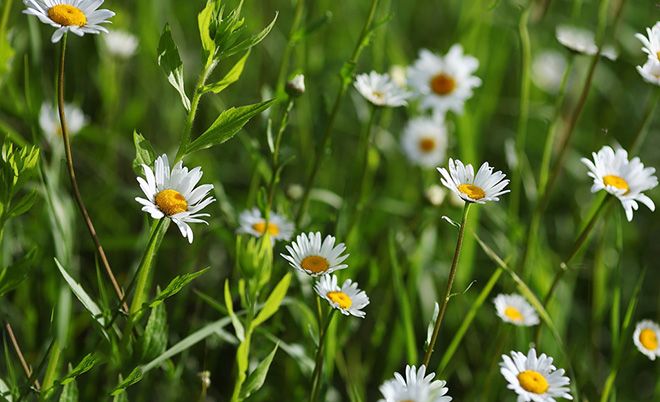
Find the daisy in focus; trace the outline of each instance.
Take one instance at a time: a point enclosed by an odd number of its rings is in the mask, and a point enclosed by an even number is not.
[[[484,204],[488,201],[499,201],[499,196],[511,191],[503,189],[508,185],[509,181],[501,171],[493,172],[494,168],[489,166],[488,162],[484,162],[479,169],[475,177],[474,170],[471,164],[464,165],[460,160],[449,159],[449,171],[443,167],[437,169],[442,176],[441,183],[466,202]]]
[[[452,46],[446,56],[439,56],[425,49],[421,50],[418,58],[408,72],[409,85],[421,99],[421,107],[426,110],[431,109],[438,115],[442,115],[449,110],[459,114],[463,112],[464,103],[473,96],[473,88],[481,86],[481,79],[473,75],[479,66],[478,60],[472,56],[464,55],[462,46],[457,44]]]
[[[656,323],[650,320],[642,320],[637,325],[633,334],[633,339],[634,343],[640,352],[647,356],[651,360],[655,360],[656,357],[660,357],[660,326]]]
[[[188,239],[191,244],[193,240],[193,232],[188,223],[208,223],[201,218],[211,216],[208,214],[199,212],[204,208],[216,200],[211,197],[206,197],[213,188],[212,184],[206,184],[195,187],[200,180],[203,174],[199,166],[189,171],[180,161],[171,170],[167,156],[164,154],[155,160],[153,171],[148,165],[143,165],[145,178],[139,177],[137,179],[146,198],[135,197],[136,201],[143,205],[142,211],[149,213],[155,219],[169,218],[176,224],[184,238]]]
[[[253,209],[243,211],[239,217],[240,226],[237,232],[249,234],[256,237],[261,237],[267,232],[273,244],[276,240],[289,240],[293,234],[294,229],[294,225],[284,217],[278,214],[271,212],[268,224],[258,208],[251,208]]]
[[[62,132],[58,108],[48,103],[43,103],[40,109],[39,118],[39,124],[42,131],[49,144],[55,149],[59,149],[62,142]],[[64,112],[67,125],[67,133],[71,136],[76,135],[81,129],[87,125],[88,120],[84,113],[78,106],[71,104],[64,104]]]
[[[633,219],[633,211],[639,208],[638,202],[644,203],[652,212],[655,208],[654,202],[642,192],[652,189],[657,186],[658,180],[654,175],[655,169],[649,167],[645,168],[643,163],[636,157],[629,161],[627,152],[623,149],[613,150],[610,146],[605,146],[597,153],[592,153],[593,161],[583,157],[581,161],[590,169],[588,175],[593,178],[594,182],[591,189],[592,193],[604,190],[618,198],[623,206],[628,222]]]
[[[57,28],[50,39],[54,43],[58,43],[65,33],[70,32],[81,37],[85,34],[97,34],[109,31],[100,24],[109,23],[108,19],[116,14],[108,9],[97,9],[103,4],[103,0],[22,0],[26,8],[23,13],[36,16],[42,23],[50,25]]]
[[[556,38],[558,42],[568,49],[574,52],[591,56],[595,55],[598,51],[598,47],[595,41],[595,37],[593,32],[571,26],[558,26],[556,29]],[[618,53],[612,46],[603,46],[600,54],[605,57],[613,61],[617,59]]]
[[[102,36],[105,47],[110,55],[122,59],[127,59],[131,57],[135,54],[139,43],[137,37],[130,33],[131,32],[116,30],[110,30],[107,35]]]
[[[388,74],[380,74],[373,71],[368,74],[360,74],[355,78],[354,86],[362,96],[375,106],[388,107],[397,107],[407,105],[407,100],[411,95],[395,83]]]
[[[554,359],[543,354],[537,357],[535,349],[531,348],[526,357],[522,352],[511,351],[511,356],[505,355],[502,356],[503,360],[500,364],[500,372],[509,383],[507,387],[518,394],[518,402],[555,402],[556,398],[574,399],[569,392],[569,387],[570,379],[564,375],[564,369],[557,369],[552,364]]]
[[[648,37],[640,33],[635,34],[635,37],[641,41],[643,45],[642,50],[648,55],[648,59],[655,62],[660,63],[660,20],[651,28],[646,29]]]
[[[350,315],[361,318],[365,318],[366,314],[362,309],[368,305],[370,301],[366,293],[358,288],[358,284],[348,279],[339,287],[337,276],[333,275],[323,275],[318,281],[315,286],[315,290],[319,296],[327,301],[333,308],[338,310],[345,315]]]
[[[406,365],[405,378],[399,373],[394,374],[394,379],[388,380],[380,386],[380,390],[383,397],[379,402],[398,402],[402,401],[419,402],[450,402],[453,398],[446,395],[448,391],[446,386],[446,381],[434,380],[435,374],[432,372],[425,376],[426,368],[423,364],[418,369],[414,366]]]
[[[539,324],[539,318],[533,307],[529,304],[525,298],[517,294],[499,294],[494,300],[494,302],[498,316],[505,322],[511,323],[518,326],[533,326]]]
[[[414,164],[429,168],[436,166],[445,160],[448,140],[447,139],[447,130],[443,121],[437,118],[418,117],[409,121],[405,127],[401,141],[404,150],[409,160]]]
[[[295,241],[285,247],[289,254],[281,254],[289,263],[293,267],[300,271],[312,276],[317,276],[331,273],[337,270],[343,269],[349,266],[341,263],[350,255],[344,255],[346,248],[343,243],[335,244],[335,237],[328,235],[322,242],[320,232],[311,232],[307,234],[303,233],[297,236]]]

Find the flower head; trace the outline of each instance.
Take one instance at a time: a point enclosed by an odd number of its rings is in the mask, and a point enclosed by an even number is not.
[[[287,82],[285,87],[286,91],[290,96],[295,97],[299,97],[305,93],[305,78],[303,74],[297,74],[291,79]]]
[[[97,9],[103,4],[103,0],[22,0],[26,8],[23,13],[36,16],[42,23],[50,25],[58,29],[52,34],[51,41],[54,43],[58,42],[66,32],[71,32],[82,37],[85,33],[96,34],[109,31],[100,24],[109,23],[108,19],[114,16],[114,12],[104,9]]]
[[[267,231],[272,242],[279,240],[289,240],[293,234],[294,229],[294,225],[284,217],[275,213],[271,213],[267,224],[258,208],[251,208],[253,209],[243,211],[239,217],[240,228],[238,230],[239,233],[245,233],[257,237],[262,237]]]
[[[315,289],[319,296],[327,301],[334,308],[338,310],[345,315],[350,315],[361,318],[364,318],[366,314],[362,309],[368,305],[370,301],[366,293],[358,288],[358,284],[347,278],[341,286],[338,286],[338,280],[336,275],[324,275],[316,282]]]
[[[137,49],[139,42],[136,36],[126,31],[110,30],[107,35],[103,36],[103,40],[106,48],[111,55],[121,59],[127,59],[133,56]]]
[[[394,83],[388,74],[380,74],[373,71],[368,74],[359,74],[355,80],[354,85],[360,94],[371,103],[376,106],[393,107],[406,106],[410,94]]]
[[[517,393],[519,402],[555,402],[555,398],[573,399],[569,392],[569,387],[570,379],[564,375],[564,369],[557,369],[552,364],[554,359],[543,354],[537,357],[535,349],[531,348],[526,356],[520,352],[512,351],[511,356],[505,355],[502,356],[503,360],[500,364],[500,372],[509,383],[507,387]]]
[[[637,70],[644,80],[652,84],[660,86],[660,62],[655,61],[650,59],[642,66],[636,66]]]
[[[342,243],[335,245],[335,237],[328,235],[322,242],[320,232],[311,232],[307,234],[303,233],[297,236],[296,240],[285,247],[289,254],[281,254],[289,263],[293,267],[300,271],[313,276],[317,276],[331,273],[337,270],[343,269],[349,266],[341,263],[348,257],[348,254],[343,255],[346,249],[345,245]]]
[[[470,202],[483,204],[488,201],[499,201],[499,196],[506,193],[510,192],[510,190],[504,190],[509,181],[501,171],[493,172],[494,168],[489,166],[488,162],[484,162],[479,169],[475,177],[474,170],[471,164],[464,165],[460,160],[449,159],[449,172],[444,168],[437,168],[442,176],[441,183],[465,201]]]
[[[444,121],[438,118],[433,118],[419,117],[410,120],[406,126],[401,140],[403,148],[408,158],[413,163],[425,167],[433,167],[444,161],[446,156],[447,142],[447,131]]]
[[[633,334],[633,339],[634,343],[640,352],[647,356],[651,360],[655,360],[656,357],[660,357],[660,326],[656,323],[650,320],[642,320],[637,325]]]
[[[201,218],[211,216],[208,214],[199,212],[204,208],[216,200],[211,197],[207,197],[208,193],[213,189],[213,185],[209,184],[201,185],[195,188],[203,174],[199,166],[189,171],[180,161],[170,170],[168,156],[164,154],[156,159],[153,170],[148,165],[143,165],[145,178],[139,177],[137,179],[146,198],[135,197],[136,201],[143,205],[142,211],[149,213],[155,219],[170,218],[178,227],[182,235],[192,243],[193,239],[193,233],[188,223],[208,223]]]
[[[593,32],[575,27],[569,26],[558,26],[556,29],[556,39],[565,47],[574,52],[591,56],[595,55],[598,51],[598,49]],[[603,46],[600,54],[605,57],[611,60],[616,60],[618,56],[618,52],[611,46]]]
[[[398,402],[402,401],[419,402],[450,402],[453,398],[446,395],[448,391],[445,381],[438,380],[434,380],[435,376],[433,372],[426,375],[426,365],[421,365],[418,370],[415,366],[406,365],[405,378],[399,373],[394,374],[394,379],[388,380],[380,386],[380,390],[383,397],[379,402]]]
[[[62,138],[62,132],[58,108],[48,103],[43,103],[40,110],[39,117],[39,125],[50,145],[59,149]],[[78,133],[87,123],[87,118],[83,112],[78,106],[71,104],[64,104],[64,110],[67,126],[67,133],[72,136]]]
[[[646,28],[647,36],[639,33],[635,34],[635,37],[641,41],[643,45],[642,50],[648,55],[648,59],[655,62],[660,63],[660,20],[651,28]]]
[[[644,203],[652,212],[655,208],[653,201],[642,192],[652,189],[658,185],[658,179],[654,176],[655,168],[645,168],[643,163],[636,157],[629,161],[627,152],[623,149],[613,150],[610,146],[605,146],[597,153],[592,153],[593,161],[583,157],[581,160],[590,170],[588,174],[595,181],[590,191],[594,193],[601,190],[605,190],[619,199],[625,211],[629,222],[633,217],[633,211],[638,209],[638,202]]]
[[[533,307],[529,304],[525,298],[517,294],[511,294],[507,295],[503,294],[499,294],[494,300],[494,302],[498,316],[504,321],[519,326],[531,326],[539,324],[539,318]]]

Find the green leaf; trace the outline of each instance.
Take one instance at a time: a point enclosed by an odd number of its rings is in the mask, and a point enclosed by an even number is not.
[[[98,306],[82,287],[79,283],[74,280],[62,266],[56,257],[55,262],[60,272],[76,297],[90,313],[95,320],[103,327],[105,327],[105,321],[101,310]]]
[[[167,318],[164,304],[160,303],[155,307],[152,310],[146,326],[141,345],[142,359],[145,360],[150,360],[165,352],[167,345],[168,333]]]
[[[139,174],[143,174],[142,165],[153,166],[154,162],[157,157],[157,155],[153,148],[151,144],[146,138],[136,131],[134,131],[133,135],[133,139],[136,152],[135,158],[133,162],[133,168],[135,172]]]
[[[124,390],[123,390],[116,394],[115,395],[113,399],[113,402],[129,402],[127,394]]]
[[[236,63],[221,80],[215,83],[207,85],[202,88],[203,93],[212,92],[218,94],[230,85],[237,81],[240,77],[244,69],[245,64],[249,56],[250,52],[249,49]]]
[[[73,379],[65,385],[59,399],[59,402],[77,402],[79,395],[78,389],[75,381]]]
[[[160,38],[158,49],[158,63],[165,73],[170,83],[180,94],[182,103],[187,111],[190,111],[191,105],[190,101],[185,92],[185,88],[183,74],[183,64],[180,57],[178,49],[172,37],[169,24],[166,24]]]
[[[36,249],[32,249],[10,266],[0,270],[0,297],[19,286],[28,276],[33,266],[33,261],[36,254]]]
[[[4,401],[12,402],[13,401],[10,388],[7,385],[1,378],[0,380],[0,398]]]
[[[182,289],[195,279],[208,271],[211,267],[207,267],[203,269],[193,273],[189,273],[177,276],[168,284],[166,288],[157,295],[155,299],[150,302],[149,306],[152,308],[156,307],[168,298],[173,296],[180,292]]]
[[[276,102],[276,98],[259,103],[230,109],[224,111],[207,130],[189,145],[186,150],[187,154],[216,145],[221,144],[228,140],[238,133],[248,121],[258,114],[270,107]]]
[[[222,57],[228,57],[235,54],[248,50],[260,42],[266,37],[273,27],[278,17],[278,13],[276,13],[274,18],[268,26],[264,28],[261,32],[231,46],[226,49],[222,52]]]
[[[280,306],[282,301],[286,295],[291,279],[291,273],[288,273],[281,279],[267,299],[263,307],[254,320],[253,325],[255,328],[276,313]]]
[[[278,345],[277,343],[273,349],[265,359],[260,362],[255,370],[250,374],[241,390],[240,399],[246,399],[261,388],[263,385],[273,359],[278,349]]]
[[[32,207],[39,196],[39,192],[36,190],[32,190],[23,196],[17,201],[13,202],[9,211],[8,212],[9,217],[15,217],[23,214],[29,211]]]
[[[88,353],[70,372],[58,382],[62,385],[66,385],[74,381],[77,377],[87,372],[92,369],[95,365],[101,361],[101,359],[93,353]]]
[[[143,377],[143,373],[142,369],[139,365],[138,367],[134,368],[128,376],[115,387],[111,393],[112,396],[116,396],[121,394],[127,388],[135,384],[140,381]]]
[[[211,58],[215,52],[215,43],[211,35],[211,24],[214,18],[217,5],[217,0],[209,0],[203,10],[198,15],[198,24],[201,42],[206,55]]]
[[[232,297],[230,292],[228,279],[227,281],[226,279],[224,289],[224,299],[226,307],[237,337],[242,343],[245,338],[245,331],[243,326],[234,311],[233,306]]]

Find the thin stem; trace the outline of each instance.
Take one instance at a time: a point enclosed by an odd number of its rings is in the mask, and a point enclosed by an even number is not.
[[[137,279],[134,296],[133,297],[130,311],[131,317],[140,311],[146,297],[147,285],[153,263],[152,263],[157,250],[159,237],[161,237],[161,232],[164,232],[163,226],[167,227],[164,222],[170,218],[162,217],[156,224],[150,237],[145,254],[144,254],[137,271]]]
[[[91,219],[83,201],[78,185],[75,174],[71,145],[66,123],[66,119],[64,109],[64,91],[65,61],[67,34],[65,34],[62,41],[58,80],[58,108],[61,126],[61,131],[65,149],[67,169],[71,181],[74,198],[82,216],[91,237],[94,243],[102,264],[112,284],[114,290],[119,300],[123,300],[124,294],[116,279],[97,234]],[[128,306],[124,302],[122,306],[123,310],[128,312]]]
[[[315,359],[315,366],[313,374],[312,390],[310,396],[310,402],[316,402],[320,391],[320,387],[321,377],[324,359],[323,353],[325,344],[325,340],[327,332],[333,317],[334,309],[331,309],[328,313],[324,325],[319,321],[319,327],[321,331],[319,335],[319,342]]]
[[[637,154],[639,151],[645,139],[648,132],[648,128],[652,120],[656,106],[660,97],[660,90],[654,88],[654,93],[650,97],[652,98],[647,101],[646,108],[642,120],[642,122],[639,128],[631,145],[630,150],[631,154]]]
[[[268,219],[271,211],[277,184],[279,181],[279,171],[281,167],[279,163],[279,155],[282,137],[288,123],[289,114],[293,106],[293,97],[289,97],[281,118],[274,145],[272,157],[272,170],[268,193],[268,200],[266,212],[266,218]],[[266,228],[269,226],[266,223]]]
[[[5,327],[8,334],[13,347],[18,357],[22,367],[28,380],[28,382],[33,381],[34,388],[38,391],[40,390],[40,386],[39,382],[36,378],[32,379],[33,372],[31,368],[24,357],[19,344],[15,335],[12,328],[11,324],[6,323]]]
[[[451,296],[451,292],[457,269],[461,249],[463,241],[465,227],[469,210],[471,203],[466,202],[463,211],[458,237],[449,275],[446,289],[432,335],[431,340],[425,353],[423,364],[428,367],[442,324],[448,303]]]
[[[277,83],[276,87],[277,93],[283,93],[285,86],[289,63],[290,63],[291,52],[295,46],[299,38],[296,36],[301,22],[304,10],[305,0],[297,0],[293,18],[289,32],[287,44],[284,48],[280,64]]]

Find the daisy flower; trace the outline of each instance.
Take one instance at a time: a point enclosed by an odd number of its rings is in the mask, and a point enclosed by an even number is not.
[[[189,171],[180,161],[170,170],[168,156],[164,154],[156,159],[153,171],[148,165],[143,165],[144,173],[146,180],[141,177],[136,178],[146,198],[135,197],[136,201],[143,205],[142,211],[149,213],[155,219],[170,218],[177,226],[183,236],[188,239],[190,244],[193,240],[193,232],[188,223],[208,223],[201,218],[211,216],[207,214],[198,212],[216,200],[206,195],[214,188],[212,184],[204,184],[195,188],[203,174],[199,166]]]
[[[407,106],[407,99],[411,95],[394,82],[388,74],[380,74],[373,71],[368,74],[360,74],[355,78],[354,86],[362,96],[375,106],[392,107]]]
[[[471,164],[464,165],[460,160],[449,159],[449,172],[444,168],[437,169],[443,177],[440,182],[465,201],[468,202],[484,204],[488,201],[499,201],[498,196],[510,192],[510,190],[504,190],[509,181],[501,171],[493,172],[494,168],[490,166],[487,161],[483,163],[475,176],[473,168]]]
[[[637,70],[644,80],[652,84],[660,86],[660,62],[655,61],[650,59],[642,66],[636,66]]]
[[[271,212],[268,224],[258,208],[251,208],[253,209],[243,211],[239,217],[240,227],[237,233],[245,233],[257,237],[261,237],[267,231],[273,244],[277,240],[289,240],[293,234],[294,229],[294,225],[284,217],[278,214]]]
[[[503,360],[500,364],[500,372],[509,383],[507,387],[518,394],[518,402],[555,402],[556,398],[573,399],[569,392],[569,387],[570,379],[564,375],[564,369],[557,369],[552,364],[554,359],[543,354],[537,357],[535,349],[531,348],[526,357],[522,352],[511,351],[511,356],[505,355],[502,356]]]
[[[645,355],[651,360],[655,360],[656,357],[660,357],[660,346],[659,342],[660,338],[660,326],[656,323],[650,320],[642,320],[637,325],[633,335],[633,340],[639,351]]]
[[[127,59],[133,56],[137,49],[139,43],[137,37],[126,31],[110,30],[107,35],[103,35],[103,42],[109,54],[118,58]]]
[[[285,247],[289,254],[281,254],[289,263],[293,267],[300,271],[313,276],[328,274],[341,269],[347,268],[349,266],[341,263],[350,255],[342,255],[346,249],[345,245],[342,243],[335,245],[335,237],[327,235],[322,243],[320,232],[315,233],[311,232],[307,234],[303,233],[297,236],[296,240]]]
[[[446,155],[447,143],[447,130],[443,120],[436,118],[418,117],[409,121],[405,127],[401,141],[404,150],[409,160],[414,164],[429,168],[436,166],[445,160]]]
[[[349,279],[344,282],[341,287],[338,284],[337,275],[323,275],[317,282],[315,286],[315,290],[320,297],[326,300],[333,308],[338,309],[343,315],[350,315],[361,318],[364,318],[366,314],[362,309],[368,305],[370,301],[366,293],[358,288],[358,284]]]
[[[48,24],[58,29],[52,34],[51,41],[54,43],[59,42],[63,35],[69,31],[79,36],[82,36],[87,33],[92,34],[97,34],[101,32],[108,32],[107,29],[99,24],[109,23],[108,19],[114,16],[114,12],[104,9],[99,10],[98,7],[103,4],[103,0],[22,0],[26,8],[23,13],[36,16],[43,23]]]
[[[39,125],[51,147],[59,149],[59,144],[62,143],[62,134],[58,108],[48,103],[43,103],[40,109],[39,118]],[[81,109],[75,105],[71,104],[64,104],[64,110],[67,126],[67,131],[70,136],[76,135],[88,122],[87,118]]]
[[[633,217],[633,211],[638,209],[638,202],[644,203],[652,212],[655,208],[653,201],[642,192],[657,187],[658,179],[654,176],[655,168],[645,168],[643,163],[636,157],[629,161],[627,152],[623,149],[613,150],[610,146],[605,146],[597,153],[593,153],[593,162],[585,157],[580,160],[591,170],[588,174],[595,181],[590,191],[594,193],[601,190],[605,190],[619,199],[626,213],[627,220],[631,221]]]
[[[446,386],[446,381],[434,380],[435,374],[433,372],[426,375],[426,365],[421,365],[418,370],[415,366],[406,365],[405,378],[400,373],[394,373],[394,379],[388,380],[380,386],[380,390],[383,397],[379,402],[398,402],[402,401],[419,402],[450,402],[453,398],[446,395],[448,391]]]
[[[421,108],[426,109],[432,109],[436,114],[443,115],[446,111],[451,110],[459,114],[462,114],[464,103],[473,95],[473,88],[481,86],[481,80],[472,74],[479,68],[479,62],[475,57],[464,55],[462,46],[457,44],[452,46],[446,56],[439,56],[425,49],[421,50],[418,57],[413,66],[409,68],[408,75],[409,84],[414,91],[421,99]]]
[[[511,294],[507,295],[503,294],[499,294],[493,301],[495,305],[498,316],[504,321],[519,326],[531,326],[539,324],[539,318],[533,307],[529,304],[525,298],[517,294]]]
[[[595,55],[598,51],[598,49],[593,32],[586,30],[570,26],[558,26],[556,29],[556,39],[565,47],[574,52],[591,56]],[[602,46],[601,55],[611,60],[616,60],[618,56],[618,52],[611,46]]]
[[[643,34],[639,33],[635,34],[635,37],[641,41],[643,45],[642,51],[648,54],[648,59],[657,62],[655,63],[660,63],[660,20],[651,28],[647,28],[646,31],[648,36],[644,36]]]

